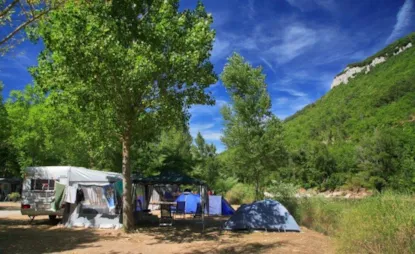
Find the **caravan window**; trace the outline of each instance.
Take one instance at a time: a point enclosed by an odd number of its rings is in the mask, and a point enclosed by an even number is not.
[[[54,190],[55,184],[55,180],[43,179],[31,179],[31,190]]]

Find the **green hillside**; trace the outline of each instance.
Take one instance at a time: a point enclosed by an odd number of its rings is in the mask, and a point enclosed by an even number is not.
[[[333,188],[340,186],[378,188],[388,187],[399,189],[415,184],[415,33],[412,34],[392,44],[373,56],[359,63],[355,63],[349,66],[362,66],[368,63],[377,56],[388,56],[387,61],[376,66],[367,74],[361,73],[347,83],[334,88],[316,102],[304,108],[285,121],[287,145],[293,154],[290,167],[284,175],[310,187]],[[414,46],[395,56],[396,48],[407,45],[410,41]]]

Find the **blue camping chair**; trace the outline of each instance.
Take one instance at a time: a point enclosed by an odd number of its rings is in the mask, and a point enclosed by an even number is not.
[[[201,203],[197,203],[197,206],[196,211],[194,215],[194,218],[201,217],[202,215],[202,210]]]
[[[184,219],[185,217],[185,202],[183,201],[178,201],[176,207],[171,207],[173,208],[174,218],[177,215],[182,215]]]

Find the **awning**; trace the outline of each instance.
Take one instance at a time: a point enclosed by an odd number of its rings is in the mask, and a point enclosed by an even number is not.
[[[166,172],[160,174],[156,176],[142,177],[144,176],[136,176],[138,175],[133,176],[133,183],[140,184],[149,184],[153,185],[158,184],[174,184],[181,185],[179,184],[198,185],[206,185],[206,183],[201,180],[194,178],[192,178],[186,175],[174,172]]]

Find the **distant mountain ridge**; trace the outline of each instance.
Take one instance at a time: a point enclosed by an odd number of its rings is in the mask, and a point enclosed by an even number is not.
[[[289,151],[291,155],[287,169],[281,173],[284,177],[307,188],[317,187],[323,189],[332,189],[340,187],[353,188],[375,188],[380,190],[386,187],[399,190],[415,190],[415,46],[407,46],[414,45],[415,35],[414,33],[388,46],[383,50],[361,62],[348,65],[348,70],[358,67],[362,71],[354,73],[348,80],[347,85],[337,85],[317,101],[307,106],[284,121],[285,139]]]
[[[391,44],[376,54],[372,56],[361,62],[350,64],[340,73],[335,77],[331,85],[331,89],[332,88],[341,84],[347,84],[349,80],[355,77],[358,73],[363,72],[366,74],[375,66],[382,63],[412,47],[415,43],[415,33],[413,33],[408,36],[401,39]]]

